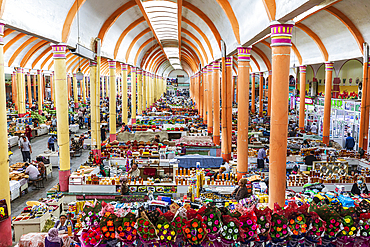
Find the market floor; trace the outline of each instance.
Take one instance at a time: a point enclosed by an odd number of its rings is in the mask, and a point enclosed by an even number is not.
[[[58,168],[53,168],[52,176],[51,178],[49,174],[49,179],[44,181],[44,188],[39,190],[34,190],[31,184],[28,190],[28,193],[23,195],[22,197],[18,198],[11,202],[11,216],[13,217],[17,216],[22,212],[24,207],[26,207],[26,201],[36,201],[41,198],[46,196],[47,191],[57,184],[59,181],[59,177]],[[49,137],[48,135],[43,135],[43,136],[35,138],[31,140],[31,145],[33,153],[31,155],[34,160],[38,154],[44,153],[45,150],[47,150],[47,141]],[[71,157],[71,171],[75,171],[81,164],[86,162],[89,154],[89,149],[83,151],[81,157]],[[22,162],[22,155],[18,147],[14,147],[10,150],[14,153],[10,159],[10,165],[18,162]],[[82,133],[87,131],[86,127],[85,129],[79,130],[78,134]]]

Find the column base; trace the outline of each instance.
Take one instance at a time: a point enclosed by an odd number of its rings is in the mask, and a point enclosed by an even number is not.
[[[323,136],[323,143],[327,145],[329,145],[329,136]]]
[[[136,118],[132,119],[131,120],[132,124],[136,124]]]
[[[12,246],[12,238],[11,221],[11,217],[9,214],[9,218],[4,221],[0,223],[0,247],[7,247]]]
[[[78,108],[78,103],[73,103],[75,104],[75,108]]]
[[[237,171],[237,181],[239,181],[243,176],[244,175],[248,174],[248,172],[243,172]]]
[[[41,115],[43,111],[42,110],[38,110],[38,113]]]
[[[222,154],[222,157],[225,162],[229,162],[231,159],[231,154]]]
[[[22,118],[23,117],[25,116],[25,113],[18,113],[18,117]]]
[[[205,120],[203,120],[203,124],[207,125],[207,121]]]
[[[208,134],[209,133],[211,133],[212,135],[213,131],[213,126],[211,126],[207,127]]]
[[[366,153],[368,149],[368,140],[365,136],[365,138],[363,138],[363,149],[365,152]]]
[[[263,117],[263,113],[259,112],[259,117]]]
[[[213,136],[213,140],[214,144],[219,146],[220,144],[220,136]]]
[[[110,134],[110,142],[112,142],[116,140],[116,134]]]
[[[61,171],[60,169],[59,174],[59,179],[60,191],[63,192],[68,192],[69,177],[71,172],[70,170]]]

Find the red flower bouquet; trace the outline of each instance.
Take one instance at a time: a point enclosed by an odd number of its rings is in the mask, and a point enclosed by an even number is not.
[[[203,222],[203,221],[202,217],[198,214],[196,217],[191,220],[188,221],[183,228],[183,234],[186,240],[192,244],[200,244],[204,239],[207,234],[206,230],[206,226]]]
[[[254,210],[257,218],[257,224],[260,231],[259,236],[258,236],[260,240],[264,241],[268,239],[271,226],[271,215],[272,211],[270,208],[266,207],[265,209],[261,210],[256,209]]]
[[[80,237],[80,241],[83,247],[95,247],[99,245],[103,238],[102,233],[100,227],[92,227],[88,230],[83,232],[82,233]]]
[[[137,219],[137,231],[142,242],[146,244],[152,243],[156,243],[157,239],[157,233],[155,228],[153,224],[146,218],[145,218],[142,217]]]
[[[204,213],[203,218],[204,223],[206,226],[206,230],[208,234],[208,238],[211,240],[217,238],[218,234],[220,231],[222,227],[221,222],[221,213],[219,209],[215,207],[207,207],[207,208]]]
[[[273,242],[281,242],[285,241],[289,234],[288,220],[285,214],[286,212],[276,203],[275,202],[274,208],[274,212],[271,217],[271,224],[270,235]]]
[[[259,241],[257,233],[258,226],[257,221],[257,217],[254,211],[254,206],[249,210],[245,211],[243,215],[239,218],[240,224],[241,222],[241,227],[244,231],[246,235],[244,241],[250,241],[255,238],[257,238]]]
[[[117,232],[116,234],[118,239],[122,241],[125,245],[132,245],[135,240],[136,240],[137,236],[137,230],[135,227],[136,223],[135,219],[135,215],[132,213],[128,213],[122,220],[121,224],[117,227]]]

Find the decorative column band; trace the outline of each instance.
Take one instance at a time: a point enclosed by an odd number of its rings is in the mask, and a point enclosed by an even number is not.
[[[20,67],[17,67],[17,73],[22,73],[23,71],[24,70]]]
[[[233,57],[226,57],[225,66],[227,67],[231,67],[232,65],[232,63]]]
[[[116,61],[114,61],[110,60],[109,62],[108,60],[109,68],[110,69],[116,69]]]
[[[66,45],[62,44],[53,45],[55,44],[51,45],[53,53],[53,58],[56,59],[65,59],[66,57],[65,52],[66,54]]]
[[[300,73],[306,73],[306,66],[301,66],[299,67],[300,69]]]
[[[251,73],[251,77],[255,77],[257,75],[255,73]]]
[[[290,21],[287,22],[283,24],[277,21],[273,21],[270,26],[271,30],[271,46],[291,46],[292,30],[293,30],[294,22]]]
[[[142,74],[142,70],[141,69],[137,69],[137,74],[140,75]]]
[[[213,71],[213,65],[211,64],[212,65],[208,65],[208,73],[212,73]]]
[[[265,73],[261,72],[259,73],[260,77],[263,77],[263,74]]]
[[[219,70],[220,68],[220,62],[218,61],[214,61],[213,64],[213,70]]]
[[[136,68],[135,67],[131,67],[131,71],[132,73],[136,73]]]
[[[370,63],[368,63],[368,67],[370,67]]]
[[[127,71],[128,69],[128,68],[127,64],[125,64],[121,63],[121,70],[123,71]]]
[[[238,52],[238,61],[247,62],[248,62],[250,61],[250,57],[251,47],[239,47],[237,48]]]
[[[92,67],[97,66],[97,62],[92,60],[90,60],[90,67]]]
[[[40,75],[41,74],[41,70],[37,70],[37,74]]]
[[[4,31],[5,25],[4,23],[0,23],[0,44],[3,44],[4,43],[3,40]]]
[[[325,62],[325,70],[328,71],[333,71],[333,65],[335,65],[331,62],[327,62],[326,64]]]

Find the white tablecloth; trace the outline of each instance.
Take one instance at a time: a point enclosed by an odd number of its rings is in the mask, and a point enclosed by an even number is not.
[[[19,137],[17,136],[11,136],[13,137],[8,137],[8,141],[10,145],[10,147],[13,147],[18,145],[18,143]]]

